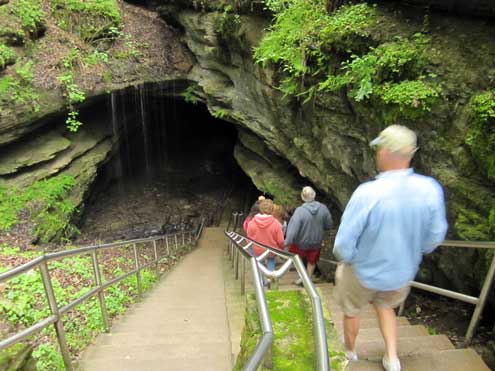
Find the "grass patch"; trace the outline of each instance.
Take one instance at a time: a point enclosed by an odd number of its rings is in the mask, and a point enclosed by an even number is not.
[[[274,332],[274,340],[272,350],[271,366],[266,363],[262,370],[286,370],[305,371],[314,367],[316,363],[311,310],[311,305],[306,294],[301,291],[267,291],[266,296]],[[234,370],[241,370],[255,348],[261,333],[256,303],[254,296],[249,295],[246,310],[246,319],[241,341],[241,351],[237,360]],[[329,337],[329,352],[332,370],[343,370],[345,366],[345,356],[336,342],[330,339],[336,337],[335,331],[326,317],[327,333]]]

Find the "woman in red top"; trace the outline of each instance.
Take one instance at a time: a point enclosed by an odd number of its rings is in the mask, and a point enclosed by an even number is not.
[[[247,237],[258,242],[271,247],[282,250],[284,247],[284,238],[280,222],[271,215],[273,211],[274,205],[271,200],[267,199],[260,202],[260,213],[256,215],[249,223],[247,233]],[[271,271],[275,269],[275,256],[268,256],[267,267]],[[255,255],[258,256],[264,252],[264,249],[258,246],[254,245],[253,250]]]

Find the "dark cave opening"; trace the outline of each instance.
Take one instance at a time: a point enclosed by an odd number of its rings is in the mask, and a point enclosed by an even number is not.
[[[216,222],[232,210],[241,208],[250,201],[256,191],[250,179],[241,169],[233,157],[234,146],[237,140],[237,130],[235,125],[212,116],[205,105],[188,103],[170,94],[167,87],[156,85],[141,86],[112,93],[106,100],[99,100],[81,111],[82,122],[92,122],[97,116],[100,123],[107,126],[113,142],[112,153],[100,169],[80,221],[81,243],[88,243],[97,240],[129,239],[170,232],[180,228],[189,228],[205,216]]]

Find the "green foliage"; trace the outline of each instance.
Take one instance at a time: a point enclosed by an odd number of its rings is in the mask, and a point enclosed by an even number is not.
[[[36,362],[36,367],[37,371],[61,371],[65,370],[63,359],[61,355],[57,350],[53,344],[44,343],[37,346],[33,351],[32,355]]]
[[[212,114],[215,118],[220,119],[222,119],[227,116],[228,112],[224,109],[216,109]]]
[[[108,55],[107,53],[96,50],[95,49],[93,53],[88,55],[83,58],[83,63],[90,66],[96,65],[102,62],[104,63],[108,63],[109,59],[108,60]]]
[[[429,111],[431,107],[439,96],[438,89],[434,84],[416,78],[421,78],[428,63],[426,52],[427,39],[421,34],[416,34],[412,41],[397,37],[395,41],[384,43],[375,48],[371,48],[367,54],[361,56],[353,55],[350,61],[344,62],[341,68],[342,74],[328,76],[327,80],[320,84],[319,89],[323,91],[335,91],[344,87],[348,88],[347,95],[355,101],[360,102],[374,98],[379,103],[388,105],[387,120],[392,121],[401,116],[409,118],[415,118],[419,116],[425,111]]]
[[[4,69],[9,65],[10,65],[14,64],[17,58],[16,54],[15,53],[12,49],[1,43],[0,44],[0,71]]]
[[[6,281],[0,302],[0,316],[9,322],[15,328],[28,327],[42,320],[50,315],[49,307],[47,302],[41,276],[36,269]],[[48,267],[52,273],[52,283],[56,299],[59,306],[66,305],[89,291],[94,283],[92,261],[90,256],[83,255],[50,262]],[[79,305],[64,318],[64,327],[69,348],[72,354],[77,354],[93,341],[96,335],[104,331],[101,311],[97,298],[94,297]],[[108,312],[111,317],[122,314],[130,303],[134,302],[137,294],[137,278],[133,275],[120,282],[109,287],[105,292],[105,299]],[[55,336],[51,328],[43,330],[40,339],[44,342],[36,347],[33,355],[37,362],[37,370],[64,370],[62,359],[57,349]],[[142,287],[144,291],[149,290],[157,278],[154,271],[145,269],[141,273]],[[21,253],[19,249],[0,244],[0,254],[5,257],[14,256],[33,257],[33,253]],[[119,267],[115,268],[108,259],[102,262],[104,272],[108,268],[112,270],[112,277],[121,275],[134,268],[130,263],[125,271]],[[115,259],[120,263],[125,264],[128,259],[122,257]]]
[[[385,83],[378,89],[377,94],[383,103],[393,106],[389,110],[389,122],[401,116],[413,119],[419,117],[426,111],[430,111],[432,105],[435,103],[439,96],[438,88],[434,85],[420,80],[407,80],[397,83]]]
[[[224,42],[231,46],[238,44],[236,37],[238,31],[241,23],[240,15],[234,12],[233,6],[227,5],[229,6],[225,6],[224,10],[221,16],[219,17],[217,26],[216,27],[216,31],[218,34],[220,42]],[[242,49],[242,44],[238,46]]]
[[[195,95],[195,88],[192,86],[188,86],[190,87],[186,88],[182,94],[181,94],[186,102],[194,104],[197,104],[198,99]]]
[[[123,21],[116,0],[51,0],[52,8],[54,14],[59,20],[59,26],[63,29],[77,34],[84,40],[88,42],[94,42],[100,40],[113,40],[118,37],[123,26]]]
[[[38,112],[40,108],[38,102],[39,96],[35,91],[33,87],[33,62],[29,61],[23,64],[16,64],[13,76],[6,76],[0,79],[0,107],[3,106],[7,107],[12,106],[30,106],[34,112]]]
[[[75,209],[74,205],[65,199],[69,192],[75,184],[75,180],[72,176],[64,175],[59,175],[50,179],[37,181],[23,191],[19,191],[15,189],[11,188],[0,187],[0,230],[8,230],[19,221],[19,213],[23,210],[28,210],[30,219],[33,221],[36,234],[42,242],[46,242],[64,233],[72,233],[76,229],[70,225],[70,219]]]
[[[12,9],[13,15],[17,16],[21,22],[22,28],[26,31],[32,34],[36,33],[40,28],[44,28],[45,20],[45,15],[43,9],[43,4],[42,0],[13,0]]]
[[[427,51],[430,40],[422,34],[414,34],[411,40],[399,37],[374,47],[371,33],[378,25],[379,18],[375,7],[367,4],[344,5],[331,15],[327,14],[325,6],[326,2],[322,0],[292,0],[288,1],[274,0],[267,4],[268,8],[274,12],[274,23],[264,37],[254,54],[255,61],[265,66],[269,63],[274,63],[282,68],[282,76],[279,88],[284,94],[309,99],[318,91],[325,92],[334,92],[344,88],[349,98],[358,103],[366,102],[377,104],[386,111],[385,118],[393,121],[399,117],[416,118],[432,107],[439,95],[438,87],[430,81],[435,75],[425,75],[429,60]]]
[[[272,348],[272,370],[296,370],[305,371],[316,365],[314,338],[312,330],[311,304],[306,294],[301,291],[269,291],[265,293],[274,332],[274,338]],[[250,295],[247,300],[245,323],[241,341],[241,349],[234,370],[241,370],[253,352],[260,337],[261,329],[254,296]],[[332,370],[344,370],[347,363],[343,352],[333,346],[337,345],[331,337],[328,344]],[[337,339],[336,332],[326,320],[327,333]]]
[[[322,30],[322,46],[324,50],[348,53],[351,50],[355,50],[363,46],[367,46],[371,29],[377,24],[377,17],[376,10],[372,7],[366,4],[358,4],[356,5],[348,5],[340,7],[329,19],[328,23]]]
[[[470,102],[471,120],[465,141],[474,157],[490,180],[495,181],[495,90],[490,90],[474,96]]]
[[[309,75],[316,75],[324,70],[329,62],[327,56],[321,52],[321,31],[330,21],[330,17],[326,14],[324,1],[318,0],[293,0],[287,6],[279,6],[280,12],[275,13],[274,23],[255,50],[254,55],[255,61],[265,66],[269,63],[274,63],[279,65],[286,77],[280,85],[280,89],[287,95],[309,94],[304,85],[304,76]]]
[[[43,4],[42,0],[12,0],[7,4],[0,7],[0,19],[7,21],[0,26],[0,37],[5,38],[8,43],[15,44],[24,43],[29,36],[36,36],[42,33],[46,27],[46,19],[43,9]]]
[[[76,108],[77,105],[85,101],[86,97],[84,92],[75,81],[74,76],[74,72],[81,59],[81,53],[78,48],[74,47],[69,52],[63,59],[62,63],[65,70],[58,78],[62,87],[64,96],[66,99],[67,107],[69,111],[66,123],[67,128],[72,132],[76,132],[82,124],[82,122],[78,120],[79,113]],[[98,58],[102,58],[103,53],[95,52]]]
[[[474,115],[475,120],[481,123],[486,123],[490,121],[495,121],[495,90],[491,91],[488,91],[477,95],[472,98],[471,105],[472,111]]]

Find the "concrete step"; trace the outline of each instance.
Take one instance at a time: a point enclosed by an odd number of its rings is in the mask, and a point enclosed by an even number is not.
[[[403,338],[419,336],[429,336],[427,329],[421,325],[411,325],[407,326],[398,326],[398,337]],[[364,328],[359,330],[358,340],[363,341],[370,341],[380,339],[382,336],[379,328]],[[344,334],[341,328],[338,328],[337,331],[340,335]]]
[[[85,361],[81,363],[81,371],[155,371],[159,370],[176,371],[192,370],[211,371],[230,371],[232,368],[232,360],[225,360],[225,356],[219,357],[212,356],[208,357],[200,357],[189,356],[185,357],[180,357],[173,359],[146,359],[142,360],[126,359],[105,359]]]
[[[399,338],[398,343],[398,347],[399,357],[414,355],[414,354],[427,353],[436,350],[444,350],[455,349],[455,348],[446,335],[433,335],[431,336],[425,336],[403,337]],[[371,360],[376,359],[381,359],[385,351],[385,347],[383,339],[372,340],[360,339],[358,335],[356,346],[359,359],[367,359]]]
[[[212,331],[208,329],[199,328],[192,332],[188,329],[184,329],[181,331],[165,331],[161,330],[155,331],[129,332],[119,332],[100,335],[93,346],[123,346],[123,347],[131,345],[143,346],[160,345],[172,345],[183,342],[190,343],[200,336],[206,339],[206,338],[211,337],[211,342],[214,343],[223,342],[218,340],[225,336],[225,330],[221,329],[217,331]]]
[[[360,320],[360,327],[361,329],[370,328],[377,328],[379,327],[378,320],[377,318],[369,318],[365,319]],[[400,326],[405,326],[410,324],[406,317],[397,317],[397,325]],[[342,317],[338,318],[333,319],[334,325],[337,329],[342,327]]]
[[[177,342],[170,344],[162,341],[164,339],[156,339],[152,345],[135,345],[131,344],[115,345],[101,345],[97,347],[90,347],[85,354],[85,360],[89,361],[102,360],[159,360],[166,361],[174,359],[181,359],[190,357],[219,358],[227,354],[231,355],[231,346],[230,342],[223,339],[210,339],[205,342],[201,342],[187,343]]]
[[[471,348],[467,349],[444,350],[435,352],[428,352],[412,355],[405,357],[401,357],[402,371],[425,371],[429,370],[434,371],[489,371],[489,369],[478,354]],[[352,371],[383,371],[381,360],[350,362],[348,370]]]

